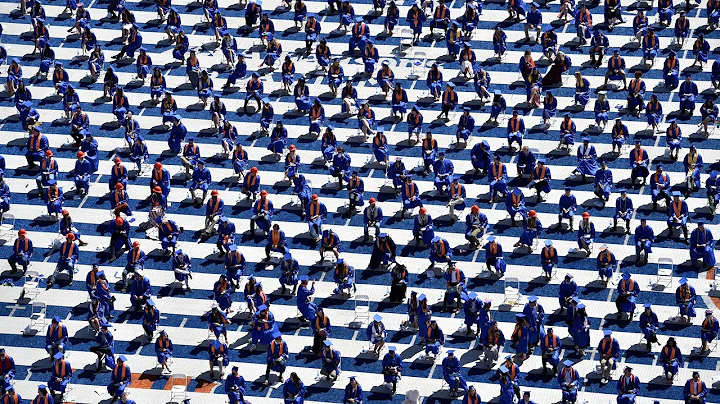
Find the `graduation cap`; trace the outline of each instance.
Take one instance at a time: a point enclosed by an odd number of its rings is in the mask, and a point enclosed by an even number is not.
[[[282,335],[282,333],[281,332],[276,330],[272,333],[272,337],[275,339],[281,337]]]
[[[375,314],[373,318],[374,321],[379,322],[382,320],[382,316],[378,315],[380,314]]]
[[[572,367],[570,366],[574,365],[574,362],[572,360],[568,359],[567,359],[562,363],[567,367]]]

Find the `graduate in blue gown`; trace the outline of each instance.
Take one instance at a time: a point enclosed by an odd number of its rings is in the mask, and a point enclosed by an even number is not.
[[[363,389],[359,384],[354,376],[350,376],[349,381],[344,390],[344,395],[342,404],[363,404]]]
[[[578,371],[573,366],[574,364],[572,360],[568,359],[563,362],[564,366],[558,374],[557,381],[562,390],[562,395],[563,403],[568,402],[575,403],[577,399],[578,391],[581,385],[581,382]]]
[[[449,386],[451,397],[457,397],[460,395],[459,390],[468,391],[467,383],[461,372],[461,362],[454,354],[454,350],[452,349],[447,350],[448,356],[442,360],[442,368],[443,378]]]
[[[384,382],[394,396],[396,391],[397,383],[401,376],[401,373],[403,369],[402,358],[396,351],[396,346],[388,346],[388,353],[383,358],[382,363]]]
[[[647,352],[651,352],[653,342],[654,343],[658,343],[657,332],[660,326],[657,314],[652,309],[651,303],[645,303],[643,312],[640,314],[639,321],[639,325],[645,339]]]
[[[551,366],[553,375],[557,374],[557,370],[560,362],[560,358],[562,350],[562,346],[560,338],[555,334],[553,328],[548,328],[545,336],[540,339],[540,345],[543,374],[546,374],[547,370],[547,363]]]
[[[246,404],[244,397],[246,389],[246,383],[244,378],[239,373],[239,369],[236,365],[231,369],[231,374],[229,374],[224,384],[224,391],[228,398],[229,404]]]
[[[676,303],[679,307],[679,313],[681,321],[690,322],[692,318],[696,317],[695,305],[697,300],[697,295],[694,287],[689,284],[687,278],[684,277],[679,280],[679,285],[675,292]]]
[[[597,257],[596,262],[596,266],[600,280],[606,283],[610,280],[617,264],[617,260],[614,254],[608,248],[607,244],[604,244],[600,247],[600,251]]]
[[[615,213],[613,219],[613,231],[617,229],[618,219],[624,220],[626,225],[626,229],[625,233],[630,235],[630,223],[634,213],[634,209],[632,200],[627,195],[627,190],[624,188],[620,188],[616,190],[622,195],[616,199],[615,209]]]
[[[622,272],[621,279],[618,283],[617,290],[617,296],[615,300],[615,304],[617,309],[617,317],[618,319],[622,318],[623,313],[629,313],[631,318],[635,310],[637,296],[639,296],[640,288],[637,282],[632,278],[630,272]]]
[[[634,404],[641,387],[639,378],[632,374],[632,368],[626,365],[623,375],[618,380],[616,387],[618,391],[617,404]]]
[[[693,267],[698,267],[698,259],[703,259],[703,267],[713,268],[716,264],[715,254],[714,251],[715,243],[711,231],[705,227],[703,221],[699,221],[696,229],[693,230],[690,237],[690,256]]]
[[[657,362],[662,365],[666,382],[671,383],[678,372],[679,368],[683,365],[683,356],[676,342],[674,337],[670,337],[665,345],[660,352],[660,355]]]

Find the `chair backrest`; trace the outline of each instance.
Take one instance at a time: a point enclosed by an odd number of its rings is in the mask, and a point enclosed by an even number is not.
[[[179,386],[183,387],[187,387],[188,383],[188,379],[187,375],[183,374],[175,373],[177,374],[172,374],[169,379],[170,382],[172,387]]]
[[[42,314],[46,313],[46,304],[45,302],[41,302],[33,301],[31,306],[32,310],[31,314],[38,314],[42,313]]]
[[[7,213],[3,215],[2,220],[0,223],[3,227],[7,226],[10,229],[14,228],[15,221],[16,219],[14,215],[12,214]]]
[[[356,308],[360,306],[365,307],[369,307],[370,303],[370,299],[368,295],[355,295],[354,302],[355,300],[355,306]]]

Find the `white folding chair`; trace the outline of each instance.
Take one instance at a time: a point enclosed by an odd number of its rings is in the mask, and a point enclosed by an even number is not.
[[[408,28],[402,28],[400,31],[400,42],[398,50],[398,55],[400,54],[405,46],[410,47],[414,46],[413,45],[413,38],[414,34],[412,29]]]
[[[32,302],[31,309],[30,320],[28,325],[23,332],[23,334],[28,335],[35,333],[40,333],[46,327],[47,323],[46,312],[47,308],[45,302]]]
[[[664,285],[668,287],[672,285],[673,279],[672,281],[674,270],[674,263],[672,258],[659,258],[658,263],[657,275],[655,285]]]
[[[511,307],[518,304],[521,298],[520,285],[520,280],[516,277],[504,277],[504,297],[503,304],[508,303]]]
[[[9,242],[14,237],[15,215],[7,213],[4,214],[0,223],[0,237],[5,237],[9,235],[10,237]]]
[[[421,74],[425,73],[427,61],[427,53],[424,51],[413,51],[411,58],[412,59],[410,76],[408,78],[412,77],[419,80]]]
[[[358,322],[358,320],[364,319],[361,324],[370,319],[370,297],[367,295],[355,295],[353,300],[355,306],[354,311],[355,315],[352,323]]]
[[[40,286],[40,282],[43,277],[38,271],[27,270],[24,276],[24,283],[21,298],[27,298],[31,300],[31,301],[40,294],[43,290]]]
[[[188,382],[186,374],[172,374],[169,379],[170,387],[170,403],[180,403],[184,400],[188,399],[187,390],[187,386]]]

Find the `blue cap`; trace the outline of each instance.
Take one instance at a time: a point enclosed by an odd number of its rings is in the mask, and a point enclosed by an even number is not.
[[[259,311],[262,311],[268,309],[267,305],[263,304],[257,307],[258,312]]]
[[[626,193],[627,191],[627,189],[625,188],[618,188],[617,191],[618,192],[622,194],[622,193]]]
[[[467,106],[463,106],[463,111],[467,111],[467,112],[471,111],[471,107]]]
[[[709,175],[710,178],[716,178],[718,176],[718,172],[715,170],[714,170],[710,172]]]
[[[553,243],[552,242],[550,239],[546,239],[544,243],[546,247],[552,246]]]
[[[704,227],[705,223],[705,222],[701,220],[702,221],[698,221],[697,224],[699,226],[703,225]]]
[[[496,240],[495,236],[491,235],[487,238],[488,242],[494,242]]]
[[[438,236],[435,236],[431,241],[432,243],[436,243],[440,241],[442,239]]]
[[[455,88],[457,86],[452,82],[448,82],[447,85],[448,86],[451,88]]]
[[[453,349],[448,349],[447,351],[448,355],[454,355],[455,350]]]
[[[688,281],[686,277],[684,277],[680,279],[679,282],[680,285],[685,285]]]
[[[663,168],[663,164],[659,163],[657,164],[656,164],[655,168],[657,169],[661,169]]]
[[[516,313],[516,319],[521,319],[526,317],[526,315],[522,313],[518,313],[517,315]]]
[[[310,278],[306,275],[301,275],[299,278],[300,281],[303,282],[310,280],[308,279]]]
[[[567,367],[572,367],[570,366],[574,365],[574,362],[572,360],[568,359],[567,359],[562,363]]]
[[[608,329],[605,329],[603,332],[605,336],[610,336],[612,334],[612,330]]]
[[[528,298],[529,303],[530,302],[535,302],[539,299],[534,295],[533,295]]]
[[[631,278],[631,274],[628,272],[626,271],[622,273],[622,279],[626,280]]]
[[[53,323],[54,322],[58,322],[57,323],[61,322],[61,318],[57,315],[52,318]]]
[[[329,347],[333,345],[332,341],[328,339],[324,340],[323,344],[327,347]]]
[[[377,236],[382,239],[387,238],[387,233],[381,233]]]
[[[473,291],[471,291],[468,295],[469,298],[474,300],[475,299],[478,297],[477,293]]]
[[[644,306],[644,308],[651,308],[651,303],[645,303]]]
[[[391,346],[393,345],[389,346],[388,347],[388,351],[393,352],[397,350],[396,347],[397,346]]]
[[[58,182],[54,179],[49,179],[47,182],[48,185],[53,185],[57,183]]]
[[[585,304],[583,303],[579,303],[577,306],[578,309],[582,309],[586,308]]]
[[[228,247],[229,250],[232,251],[236,251],[238,249],[237,245],[233,244],[230,244]]]
[[[155,306],[155,301],[154,303],[153,299],[149,298],[147,299],[146,300],[146,304],[150,305],[151,306]]]
[[[117,359],[123,362],[126,362],[127,360],[127,358],[123,355],[119,355]]]
[[[379,322],[382,320],[382,316],[378,315],[380,314],[375,314],[373,318],[374,321]]]
[[[221,342],[218,340],[214,340],[212,343],[212,344],[215,348],[219,348],[221,346]]]
[[[47,389],[47,385],[43,384],[41,384],[37,387],[40,389]]]
[[[181,249],[177,249],[176,251],[176,255],[180,255],[183,254],[183,250]]]
[[[356,23],[359,23],[364,22],[364,17],[360,16],[357,16],[355,19]]]
[[[54,65],[56,67],[62,67],[65,65],[62,62],[58,61],[56,61]]]
[[[277,330],[272,333],[272,337],[275,339],[282,336],[282,333],[279,331]]]
[[[229,219],[225,216],[221,216],[219,219],[220,222],[227,222],[228,220]]]
[[[52,357],[57,360],[61,359],[64,355],[62,352],[58,352]]]
[[[672,194],[673,197],[680,197],[681,195],[682,194],[678,191],[673,191]]]
[[[283,256],[283,259],[287,261],[291,260],[292,258],[292,256],[290,252],[286,252]]]
[[[427,298],[425,294],[420,294],[418,297],[418,301],[423,301],[427,299],[425,298]]]

